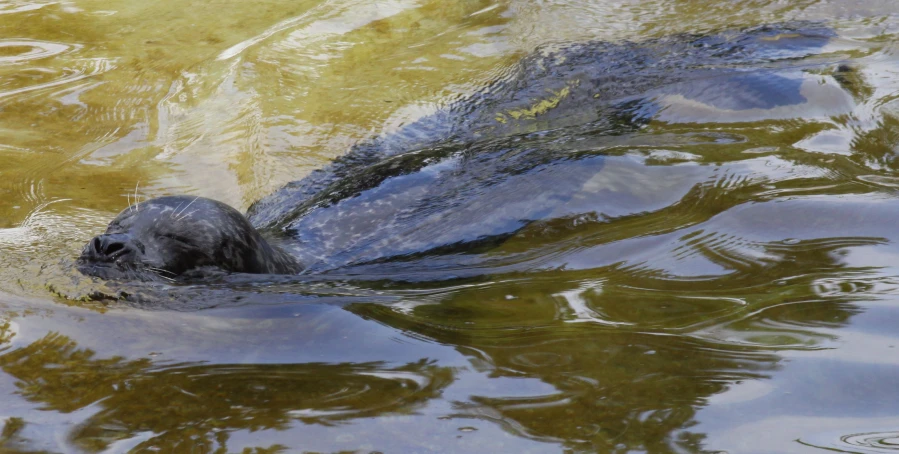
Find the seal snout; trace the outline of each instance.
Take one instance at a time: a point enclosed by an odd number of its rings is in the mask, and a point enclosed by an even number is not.
[[[140,254],[142,249],[141,245],[128,234],[116,233],[118,234],[102,234],[92,239],[86,246],[82,254],[82,259],[103,262],[126,261]]]

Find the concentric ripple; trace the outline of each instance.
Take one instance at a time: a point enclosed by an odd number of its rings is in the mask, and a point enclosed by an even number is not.
[[[0,40],[0,65],[15,64],[38,59],[45,58],[61,54],[65,52],[78,49],[81,46],[75,45],[71,45],[55,42],[20,39],[9,39],[5,40]]]
[[[848,434],[835,436],[831,435],[823,435],[813,436],[807,439],[801,439],[800,442],[807,445],[837,452],[848,452],[861,454],[874,453],[895,453],[899,452],[899,431],[885,431],[881,432],[868,432]]]

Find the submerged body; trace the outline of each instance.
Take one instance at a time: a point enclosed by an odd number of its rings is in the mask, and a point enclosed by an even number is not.
[[[230,272],[282,274],[331,271],[355,266],[429,256],[443,256],[490,248],[530,224],[570,218],[574,222],[596,222],[654,208],[630,199],[639,198],[639,191],[623,191],[622,186],[639,185],[656,194],[664,194],[655,210],[676,202],[706,170],[699,168],[662,168],[657,172],[633,172],[643,178],[629,178],[628,168],[640,164],[626,158],[604,156],[601,146],[608,138],[638,131],[647,121],[682,107],[735,119],[761,111],[789,119],[791,106],[804,104],[808,67],[827,67],[832,61],[807,62],[803,58],[820,54],[834,35],[824,28],[777,26],[706,36],[683,35],[637,44],[587,43],[547,48],[523,59],[514,72],[475,94],[394,133],[357,146],[329,166],[284,187],[251,206],[245,218],[232,209],[212,200],[189,197],[172,197],[146,201],[120,214],[105,233],[87,244],[80,260],[83,272],[104,277],[138,277],[142,272],[169,277],[211,267]]]

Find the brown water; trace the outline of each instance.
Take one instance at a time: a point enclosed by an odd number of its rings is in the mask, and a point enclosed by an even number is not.
[[[176,1],[13,1],[0,3],[0,436],[2,452],[729,452],[899,452],[899,205],[896,154],[899,149],[899,49],[899,2],[875,0],[696,2],[690,0],[445,2],[423,0],[258,2]],[[300,300],[269,298],[242,306],[196,311],[163,311],[80,299],[102,284],[79,278],[70,266],[83,244],[133,199],[183,193],[217,198],[244,210],[254,200],[328,162],[358,141],[394,130],[493,80],[538,46],[569,41],[642,39],[796,20],[822,21],[838,34],[826,52],[851,67],[851,72],[809,71],[798,111],[718,111],[677,99],[636,137],[611,139],[603,185],[655,209],[575,229],[553,224],[530,228],[498,247],[497,254],[536,251],[535,270],[439,284],[316,289]]]

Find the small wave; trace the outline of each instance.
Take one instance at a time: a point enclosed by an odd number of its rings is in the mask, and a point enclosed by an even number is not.
[[[4,2],[4,4],[0,5],[0,15],[31,11],[40,9],[53,3],[16,2]]]
[[[70,51],[79,49],[81,45],[72,45],[55,42],[20,39],[7,39],[5,40],[0,40],[0,54],[8,54],[6,55],[0,55],[0,65],[15,64],[38,59],[45,58],[61,54]]]
[[[873,453],[894,453],[899,452],[899,431],[885,431],[883,432],[873,432],[846,434],[837,435],[827,434],[815,435],[808,438],[799,439],[800,443],[805,445],[838,452],[856,453],[860,454]]]
[[[895,177],[875,175],[862,175],[855,177],[861,181],[884,187],[893,188],[899,188],[899,177]]]
[[[56,77],[46,81],[31,85],[0,91],[0,102],[4,102],[10,97],[61,86],[73,83],[108,71],[113,68],[111,62],[103,59],[91,60],[84,68],[67,68],[57,71],[45,71]]]

